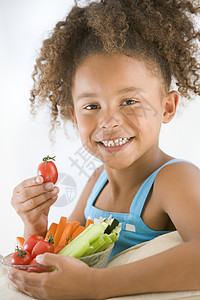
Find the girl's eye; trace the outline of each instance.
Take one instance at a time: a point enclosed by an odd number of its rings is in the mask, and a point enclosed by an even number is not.
[[[84,108],[84,109],[89,110],[94,110],[98,108],[100,108],[100,106],[95,104],[89,104],[91,105],[86,105]]]
[[[123,101],[122,106],[131,105],[136,103],[139,102],[134,99],[127,99]]]

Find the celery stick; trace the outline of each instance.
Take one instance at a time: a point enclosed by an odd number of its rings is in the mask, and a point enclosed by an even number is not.
[[[89,242],[86,240],[84,240],[82,239],[81,243],[71,251],[71,253],[67,256],[70,256],[76,258],[82,257],[84,253],[85,253],[89,246]]]
[[[92,242],[91,242],[90,246],[86,251],[83,256],[88,256],[93,254],[99,252],[98,250],[102,247],[103,247],[103,246],[105,242],[103,237],[104,235],[102,234],[101,236],[96,239]]]
[[[105,223],[99,223],[95,225],[90,224],[92,225],[89,226],[79,235],[71,242],[61,250],[58,254],[64,255],[68,255],[72,252],[74,248],[80,245],[81,245],[81,241],[84,240],[88,241],[89,245],[92,242],[102,234],[108,225]]]
[[[92,253],[93,255],[93,246],[89,246],[88,249],[86,249],[85,253],[81,256],[84,257],[91,255]]]
[[[115,242],[119,239],[117,238],[120,236],[115,233],[113,232],[109,234],[109,237],[113,240],[111,241]]]
[[[112,239],[110,238],[108,234],[105,234],[103,235],[104,243],[102,246],[102,247],[99,248],[98,252],[104,251],[105,250],[109,248],[113,243]]]

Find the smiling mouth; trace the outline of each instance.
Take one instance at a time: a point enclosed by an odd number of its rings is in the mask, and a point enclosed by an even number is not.
[[[110,148],[124,145],[134,138],[135,137],[129,137],[131,138],[124,137],[126,138],[120,138],[113,140],[109,140],[98,142],[101,144],[105,146],[106,147]]]

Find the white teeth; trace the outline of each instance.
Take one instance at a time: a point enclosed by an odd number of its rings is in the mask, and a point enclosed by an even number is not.
[[[104,146],[108,147],[112,147],[122,145],[128,142],[131,138],[119,138],[119,139],[107,141],[103,141],[101,142],[105,145]]]

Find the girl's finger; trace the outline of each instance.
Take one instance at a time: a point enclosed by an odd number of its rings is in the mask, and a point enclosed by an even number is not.
[[[8,276],[12,281],[17,289],[18,289],[22,292],[30,296],[31,297],[35,297],[35,295],[37,295],[41,294],[41,286],[40,288],[41,277],[43,277],[43,274],[24,272],[24,271],[12,269],[13,270],[9,270],[8,275]]]
[[[28,211],[29,210],[41,204],[59,193],[59,189],[58,187],[54,187],[52,183],[47,183],[50,185],[47,187],[43,186],[48,184],[45,184],[40,187],[41,188],[32,187],[27,190],[29,191],[24,190],[21,194],[18,194],[18,201],[16,201],[22,205],[23,203],[25,207],[28,207]]]
[[[75,261],[78,259],[71,257],[67,256],[63,257],[62,255],[52,254],[54,253],[47,253],[46,251],[46,253],[39,255],[36,257],[36,261],[41,264],[48,266],[54,266],[58,271],[63,265],[63,258],[67,264],[67,261],[72,262],[73,260]],[[81,260],[80,263],[82,263]]]
[[[44,211],[45,209],[49,207],[57,200],[58,196],[57,193],[58,195],[59,190],[55,188],[55,193],[46,193],[34,198],[30,199],[25,202],[21,204],[20,209],[23,212],[31,212],[34,210],[40,211]]]
[[[47,182],[49,183],[45,183],[38,186],[34,186],[26,188],[25,188],[18,193],[17,195],[20,202],[22,203],[30,199],[35,198],[38,196],[43,195],[50,191],[52,191],[53,193],[54,188],[54,184],[51,182]]]
[[[34,177],[27,179],[23,181],[14,188],[14,192],[18,193],[19,192],[23,189],[29,187],[38,185],[42,184],[44,180],[42,176],[38,176]]]

